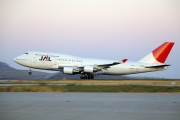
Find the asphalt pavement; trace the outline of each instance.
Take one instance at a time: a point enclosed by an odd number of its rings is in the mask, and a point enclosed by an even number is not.
[[[47,93],[49,92],[42,93],[40,92],[36,93],[26,92],[22,93],[14,92],[2,92],[0,95],[0,120],[180,120],[180,94],[160,93],[100,93]]]

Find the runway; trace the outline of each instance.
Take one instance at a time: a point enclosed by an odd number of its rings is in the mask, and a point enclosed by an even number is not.
[[[32,93],[28,92],[20,93],[6,92],[4,93],[0,93],[0,120],[60,120],[180,120],[180,94],[166,94],[158,93],[154,94],[150,93]]]

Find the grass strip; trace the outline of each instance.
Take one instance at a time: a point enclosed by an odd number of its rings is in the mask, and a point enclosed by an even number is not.
[[[180,80],[9,80],[4,82],[1,82],[0,80],[0,84],[80,84],[78,85],[85,84],[93,84],[95,85],[102,84],[106,85],[111,84],[128,85],[171,85],[173,84],[180,85]]]
[[[121,92],[125,92],[142,93],[152,93],[165,92],[180,93],[180,87],[178,86],[152,86],[134,85],[117,85],[113,86],[99,85],[78,85],[72,84],[61,86],[51,86],[43,84],[42,84],[38,86],[11,86],[7,87],[3,86],[0,87],[0,92],[116,92],[114,93]]]

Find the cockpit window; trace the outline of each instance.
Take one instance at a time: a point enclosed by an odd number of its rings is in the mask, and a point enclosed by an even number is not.
[[[27,54],[29,53],[24,53]]]

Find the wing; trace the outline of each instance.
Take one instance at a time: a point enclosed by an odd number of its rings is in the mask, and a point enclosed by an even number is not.
[[[110,64],[107,64],[97,65],[97,67],[102,69],[105,68],[111,68],[109,67],[115,65],[124,63],[129,59],[124,59],[118,62],[114,62]]]
[[[92,65],[82,66],[57,66],[58,69],[63,72],[67,74],[78,74],[83,72],[88,73],[92,73],[100,71],[103,69],[111,68],[109,67],[114,65],[121,64],[122,64],[126,62],[127,60],[128,59],[124,59],[118,62],[115,62],[108,64]]]

